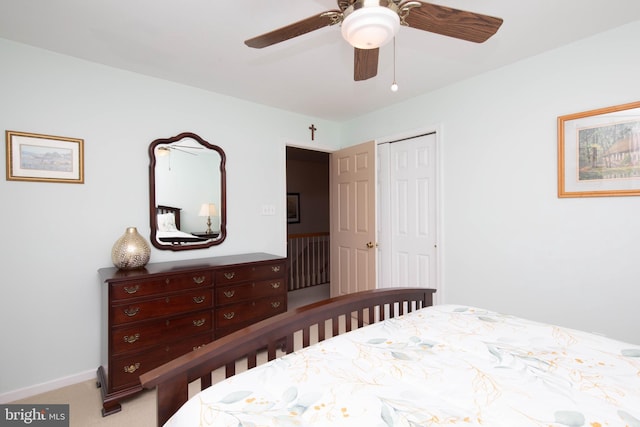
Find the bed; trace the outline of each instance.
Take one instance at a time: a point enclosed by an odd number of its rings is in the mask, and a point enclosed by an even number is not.
[[[164,205],[158,205],[156,208],[157,222],[156,237],[160,242],[178,245],[186,243],[199,242],[207,241],[207,238],[199,237],[181,230],[180,216],[181,208]]]
[[[158,423],[173,426],[205,425],[226,426],[447,426],[453,425],[511,427],[530,426],[640,426],[640,347],[597,335],[502,314],[474,307],[455,305],[431,305],[431,293],[415,294],[416,289],[405,288],[373,291],[336,298],[272,318],[219,340],[141,376],[142,385],[147,388],[158,387]],[[249,368],[255,365],[256,355],[265,345],[273,355],[268,362],[234,376],[234,361],[248,353]],[[324,319],[334,319],[337,312],[348,315],[330,339],[322,334]],[[210,371],[224,365],[230,377],[209,387]],[[187,401],[187,383],[203,376],[204,389]],[[297,345],[302,349],[292,352],[295,338],[288,335],[300,326],[304,332]],[[285,350],[278,358],[277,349],[285,339]],[[319,322],[323,324],[314,333],[313,326]],[[350,322],[354,310],[357,321]]]

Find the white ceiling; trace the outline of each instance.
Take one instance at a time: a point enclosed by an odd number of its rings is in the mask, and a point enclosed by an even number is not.
[[[481,45],[403,27],[397,37],[396,74],[400,90],[394,94],[389,88],[393,78],[393,44],[381,48],[378,77],[362,82],[353,82],[353,50],[341,37],[339,27],[327,27],[264,49],[254,49],[244,46],[244,40],[327,10],[338,9],[334,0],[0,0],[0,37],[100,63],[328,120],[343,121],[597,33],[640,19],[640,0],[438,0],[438,4],[504,18],[504,23],[496,35]]]

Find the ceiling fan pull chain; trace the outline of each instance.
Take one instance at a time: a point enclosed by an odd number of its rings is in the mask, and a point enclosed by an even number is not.
[[[394,37],[393,42],[393,80],[392,84],[390,88],[392,92],[397,92],[398,88],[398,86],[396,80],[396,37]]]

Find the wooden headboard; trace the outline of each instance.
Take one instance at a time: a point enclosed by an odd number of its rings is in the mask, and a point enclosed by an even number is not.
[[[212,371],[224,367],[226,377],[233,376],[236,371],[237,362],[249,369],[258,365],[258,352],[266,351],[268,360],[273,360],[284,353],[288,354],[300,348],[311,345],[311,328],[317,327],[318,341],[389,318],[432,305],[434,289],[416,288],[389,288],[364,291],[332,298],[288,311],[251,325],[216,340],[206,345],[173,360],[140,376],[142,387],[149,389],[157,388],[157,422],[160,427],[188,400],[188,383],[200,379],[201,390],[212,384]],[[301,342],[294,341],[294,334],[299,331],[303,334]],[[339,328],[339,319],[344,320],[344,331]],[[285,349],[280,354],[276,349]]]
[[[174,215],[176,228],[181,231],[180,214],[181,208],[174,207],[163,205],[158,205],[156,209],[156,213],[158,214],[173,213]]]

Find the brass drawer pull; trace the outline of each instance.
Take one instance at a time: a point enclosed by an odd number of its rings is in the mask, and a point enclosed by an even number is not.
[[[139,289],[140,287],[137,283],[136,285],[131,287],[125,286],[124,287],[125,292],[129,294],[133,294],[137,292]]]
[[[271,302],[272,307],[274,308],[278,308],[280,306],[280,302]]]
[[[140,363],[135,363],[124,367],[124,372],[127,373],[133,373],[139,369],[140,367]]]
[[[281,268],[280,266],[272,266],[271,268],[273,272],[279,272]]]
[[[128,336],[124,336],[123,338],[124,342],[129,343],[133,343],[140,339],[140,335],[141,334],[137,333],[134,335]]]
[[[224,273],[225,278],[227,278],[229,280],[233,279],[235,275],[235,272],[228,272]]]
[[[229,291],[224,291],[224,295],[228,298],[232,298],[235,294],[235,291],[233,290]]]
[[[231,312],[227,313],[224,313],[224,315],[225,319],[229,320],[233,318],[235,314],[235,312]]]
[[[204,302],[206,298],[205,296],[196,296],[198,297],[193,297],[193,301],[198,304],[200,304]]]
[[[132,317],[134,316],[140,311],[140,307],[135,307],[133,308],[129,307],[125,309],[124,308],[124,312],[128,317]]]
[[[203,318],[198,320],[193,320],[193,325],[197,327],[203,326],[206,322],[206,319]]]
[[[205,282],[206,276],[199,276],[197,277],[193,277],[193,279],[194,283],[199,285]]]
[[[273,289],[278,289],[280,287],[281,283],[279,282],[272,282],[271,285]]]

